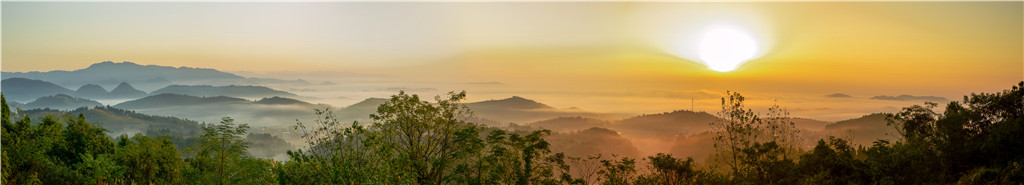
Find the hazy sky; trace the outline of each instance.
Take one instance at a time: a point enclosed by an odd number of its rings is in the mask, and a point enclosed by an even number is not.
[[[853,117],[858,114],[894,110],[898,107],[918,103],[869,100],[874,95],[896,95],[939,96],[954,100],[971,92],[989,92],[1009,88],[1024,77],[1024,2],[745,2],[723,3],[636,3],[612,2],[590,3],[143,3],[44,3],[2,2],[2,71],[75,70],[100,61],[130,61],[142,64],[212,68],[227,71],[248,71],[254,74],[318,72],[303,77],[331,80],[330,71],[386,75],[400,86],[433,88],[439,91],[468,89],[471,100],[496,99],[518,94],[560,107],[576,106],[597,111],[622,112],[659,112],[690,107],[690,98],[697,99],[698,109],[716,111],[716,98],[726,90],[745,92],[764,105],[774,98],[797,115],[829,120]],[[753,36],[761,49],[757,57],[731,72],[713,72],[697,61],[696,45],[707,28],[723,25],[739,29]],[[823,98],[833,92],[855,96],[849,99]]]

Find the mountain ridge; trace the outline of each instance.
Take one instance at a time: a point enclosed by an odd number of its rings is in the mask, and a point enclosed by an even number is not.
[[[49,96],[59,94],[72,94],[74,91],[59,85],[44,80],[24,78],[6,78],[0,82],[0,88],[3,92],[5,97],[9,100],[21,102],[25,102],[32,101],[40,97]]]
[[[250,102],[244,99],[224,96],[206,97],[202,97],[186,95],[165,93],[163,94],[154,95],[134,100],[124,102],[114,105],[113,107],[121,109],[136,109],[157,108],[173,106],[194,105],[221,103],[244,102]]]
[[[298,95],[289,92],[276,90],[264,86],[246,85],[232,85],[224,86],[202,85],[172,85],[153,91],[152,94],[176,94],[196,96],[225,96],[251,98],[258,98],[279,96],[280,97],[298,97]]]
[[[73,97],[69,95],[65,94],[56,94],[58,95],[47,96],[41,97],[37,99],[22,106],[23,109],[37,109],[48,108],[60,110],[71,110],[76,109],[80,107],[88,107],[103,106],[103,104],[99,102],[92,100],[83,98]]]

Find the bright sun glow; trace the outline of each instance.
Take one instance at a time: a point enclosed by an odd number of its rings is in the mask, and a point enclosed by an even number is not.
[[[702,39],[699,48],[699,58],[712,70],[722,72],[728,72],[736,69],[745,62],[754,58],[758,51],[757,42],[750,35],[739,30],[728,28],[713,28],[706,32]]]

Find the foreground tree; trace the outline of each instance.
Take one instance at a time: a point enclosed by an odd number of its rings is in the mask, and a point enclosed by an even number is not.
[[[202,134],[198,143],[186,149],[186,160],[198,171],[191,174],[199,183],[208,184],[268,184],[276,180],[272,175],[269,161],[247,156],[247,143],[243,137],[249,128],[247,124],[235,125],[233,119],[226,117],[218,125],[204,125]]]
[[[719,134],[713,137],[718,156],[713,157],[717,164],[725,164],[730,172],[734,181],[749,181],[760,184],[777,183],[792,183],[792,177],[796,162],[789,156],[795,155],[798,151],[796,147],[799,142],[798,132],[793,122],[789,120],[788,113],[777,105],[770,108],[767,117],[763,117],[744,106],[745,97],[736,92],[727,92],[728,98],[722,98],[722,109],[717,115],[723,120],[712,123],[712,128]]]
[[[1019,139],[1024,133],[1024,82],[1021,82],[1009,89],[1001,92],[973,94],[964,97],[961,102],[950,102],[941,114],[932,110],[939,104],[927,102],[923,105],[917,105],[905,108],[900,112],[889,115],[890,124],[898,130],[905,139],[905,143],[897,142],[895,146],[906,145],[905,155],[916,155],[933,159],[934,164],[924,164],[933,167],[925,171],[931,174],[940,174],[938,180],[945,181],[983,182],[987,183],[1008,184],[1021,183],[1024,179],[1024,171],[1000,171],[995,169],[1009,169],[1018,168],[1024,161],[1024,140]]]
[[[170,138],[166,137],[153,138],[139,134],[129,138],[126,134],[117,138],[116,150],[114,159],[120,164],[124,165],[125,173],[124,175],[125,181],[130,182],[144,184],[181,184],[189,182],[183,179],[183,174],[191,168],[184,161]]]
[[[291,160],[286,162],[275,169],[280,183],[285,184],[412,184],[414,179],[413,175],[404,169],[398,168],[395,160],[391,160],[395,154],[388,152],[391,145],[386,145],[379,138],[378,133],[355,122],[347,126],[340,123],[329,109],[315,111],[317,118],[311,126],[300,122],[296,124],[295,129],[305,133],[303,137],[310,147],[305,150],[287,151]]]
[[[452,179],[452,172],[458,159],[466,157],[470,152],[463,150],[462,146],[479,139],[475,124],[462,121],[471,116],[471,114],[466,106],[458,103],[466,97],[465,91],[458,93],[450,92],[447,98],[435,97],[435,103],[420,100],[419,95],[411,95],[401,92],[397,95],[392,96],[390,100],[378,107],[377,113],[370,115],[373,122],[373,127],[380,132],[379,138],[393,147],[386,148],[398,155],[395,159],[399,161],[400,167],[409,169],[415,173],[416,182],[420,184],[441,184]]]
[[[870,180],[868,165],[862,161],[855,158],[857,151],[850,146],[848,141],[839,138],[831,137],[826,140],[819,140],[818,144],[811,151],[800,156],[799,170],[805,177],[804,182],[814,184],[869,184]]]

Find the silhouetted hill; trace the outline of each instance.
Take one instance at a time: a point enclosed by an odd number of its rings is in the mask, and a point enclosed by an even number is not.
[[[53,83],[41,80],[22,78],[7,78],[6,74],[4,74],[6,79],[0,82],[0,87],[6,99],[13,101],[25,102],[34,100],[40,97],[49,96],[59,94],[73,94],[71,90]]]
[[[255,101],[232,97],[221,96],[209,97],[202,97],[174,94],[160,94],[118,104],[113,106],[122,109],[127,109],[146,114],[166,116],[183,117],[199,121],[214,123],[219,122],[222,117],[233,117],[237,123],[246,123],[253,127],[281,127],[294,125],[295,121],[299,120],[305,123],[312,123],[312,119],[318,117],[314,114],[313,109],[326,109],[330,105],[314,104],[259,104]],[[349,120],[339,117],[339,121],[349,122]],[[333,108],[336,115],[342,112]],[[265,103],[274,102],[273,100],[263,102]]]
[[[553,153],[564,152],[567,156],[584,157],[599,154],[606,156],[614,154],[620,157],[638,157],[640,154],[637,148],[630,140],[623,137],[615,131],[609,129],[594,127],[575,132],[565,133],[553,133],[546,138],[551,145],[551,150]]]
[[[704,132],[691,135],[679,136],[672,142],[668,152],[674,155],[681,156],[686,156],[693,157],[697,161],[705,161],[710,155],[715,153],[714,142],[713,138],[715,137],[716,133],[708,131],[710,132]]]
[[[340,110],[335,111],[335,114],[341,117],[343,117],[358,120],[367,120],[370,114],[375,113],[377,109],[377,107],[389,101],[389,99],[383,98],[367,98],[367,99],[340,109]]]
[[[789,120],[793,122],[797,129],[813,131],[818,132],[824,130],[827,124],[828,125],[832,123],[830,122],[817,120],[805,118],[790,118]]]
[[[589,128],[598,127],[608,127],[612,123],[608,121],[590,118],[578,117],[560,117],[527,124],[530,126],[539,128],[546,129],[558,132],[567,131],[576,131]]]
[[[694,134],[710,130],[710,123],[719,120],[719,118],[706,112],[697,112],[681,110],[670,112],[666,112],[658,114],[650,114],[633,117],[617,121],[613,124],[612,128],[619,131],[628,136],[642,136],[646,137],[659,136],[669,136]]]
[[[122,82],[115,88],[109,92],[106,96],[107,98],[118,99],[130,99],[144,97],[148,94],[142,91],[141,91],[134,88],[129,84],[125,82]]]
[[[197,96],[229,96],[233,97],[256,98],[279,96],[284,97],[297,97],[297,95],[287,92],[275,90],[261,86],[235,86],[237,85],[223,86],[197,85],[171,85],[152,92],[152,94],[163,94],[168,93]]]
[[[522,124],[560,117],[574,117],[578,116],[583,117],[600,118],[609,117],[609,115],[584,111],[577,108],[573,109],[558,109],[536,101],[517,96],[499,100],[491,100],[464,104],[474,112],[476,116],[496,120],[503,122],[510,122]]]
[[[506,109],[554,109],[554,108],[544,104],[517,96],[514,96],[509,98],[498,100],[490,100],[472,103],[467,103],[466,105],[474,109],[489,109],[493,108]]]
[[[104,105],[96,101],[82,98],[78,98],[74,97],[64,94],[59,94],[57,95],[41,97],[20,107],[23,109],[40,109],[47,108],[61,110],[71,110],[76,109],[82,107],[87,107],[102,106]]]
[[[72,95],[79,97],[88,98],[98,99],[101,98],[105,98],[109,92],[101,86],[92,84],[87,84],[78,88]]]
[[[212,104],[235,103],[247,103],[250,101],[239,98],[221,96],[211,97],[201,97],[176,94],[159,94],[135,100],[133,100],[114,105],[114,107],[122,109],[136,109],[157,108],[174,106],[195,105]]]
[[[198,122],[190,120],[173,117],[163,116],[156,116],[137,113],[134,111],[119,109],[107,106],[98,106],[100,107],[79,108],[69,111],[61,111],[50,109],[39,109],[26,111],[27,115],[34,119],[40,119],[47,115],[55,116],[60,116],[66,113],[76,116],[80,114],[84,115],[86,121],[93,123],[100,123],[101,126],[111,131],[110,134],[115,136],[123,133],[131,135],[135,133],[144,133],[148,130],[153,130],[166,129],[181,133],[187,136],[196,136],[201,130]]]
[[[273,104],[282,105],[311,105],[310,103],[288,98],[287,98],[275,96],[274,97],[268,98],[264,98],[254,102],[254,103],[258,104],[262,104],[275,105]]]
[[[839,121],[833,124],[827,125],[825,128],[824,133],[839,137],[852,137],[852,143],[867,146],[871,146],[873,142],[879,139],[886,139],[893,141],[898,135],[894,127],[887,125],[886,115],[881,113],[874,113],[857,118],[848,120]]]

